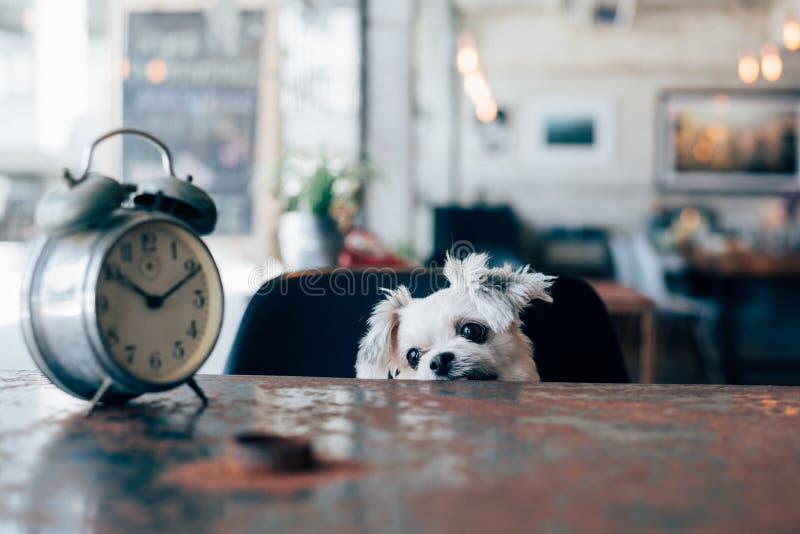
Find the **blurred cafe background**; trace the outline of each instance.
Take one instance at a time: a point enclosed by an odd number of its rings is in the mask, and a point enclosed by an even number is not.
[[[659,382],[800,384],[800,145],[800,0],[0,0],[0,322],[1,368],[31,369],[19,330],[19,288],[29,244],[36,235],[33,217],[37,201],[66,168],[79,170],[85,148],[103,132],[123,125],[148,130],[172,147],[178,175],[190,174],[215,197],[220,215],[217,231],[208,240],[222,273],[226,294],[226,318],[221,340],[202,372],[221,373],[246,302],[262,281],[285,270],[308,267],[440,265],[446,251],[488,250],[496,263],[529,264],[544,272],[577,274],[592,281],[610,311],[634,379]],[[104,145],[96,157],[99,171],[129,181],[159,173],[159,155],[138,140],[128,139]]]

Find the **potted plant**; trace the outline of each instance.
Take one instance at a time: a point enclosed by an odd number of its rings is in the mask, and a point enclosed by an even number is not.
[[[342,233],[350,227],[361,208],[366,183],[376,174],[368,163],[349,164],[333,162],[326,158],[312,160],[294,157],[286,160],[281,166],[277,183],[277,195],[282,204],[284,213],[280,217],[278,239],[282,258],[286,267],[293,269],[334,266],[341,246]]]

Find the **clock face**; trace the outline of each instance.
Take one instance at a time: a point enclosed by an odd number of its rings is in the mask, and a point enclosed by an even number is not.
[[[198,238],[181,227],[164,221],[153,221],[134,226],[115,242],[105,255],[96,288],[95,309],[102,342],[115,363],[133,377],[148,383],[167,384],[185,380],[200,367],[212,349],[221,326],[222,314],[222,290],[217,269],[209,252]]]

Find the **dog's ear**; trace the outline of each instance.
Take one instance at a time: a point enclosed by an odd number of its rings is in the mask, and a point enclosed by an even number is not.
[[[392,353],[396,342],[397,328],[399,324],[399,310],[410,302],[412,298],[407,288],[401,285],[395,290],[383,290],[387,297],[376,305],[368,321],[368,330],[360,341],[356,364],[356,378],[386,378]]]
[[[501,268],[489,268],[487,264],[489,257],[486,253],[478,254],[473,253],[460,260],[447,256],[444,272],[453,290],[466,293],[473,302],[481,315],[486,319],[489,327],[497,331],[502,331],[509,327],[519,314],[532,300],[539,299],[552,303],[548,290],[556,277],[533,271],[527,265],[516,270],[507,265]]]

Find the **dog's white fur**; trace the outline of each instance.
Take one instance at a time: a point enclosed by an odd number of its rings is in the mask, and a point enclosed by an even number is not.
[[[376,305],[368,322],[368,330],[360,342],[356,365],[356,377],[361,378],[387,378],[429,380],[444,380],[458,378],[488,378],[511,381],[539,381],[531,342],[521,329],[520,313],[534,298],[552,302],[548,291],[555,278],[531,270],[526,266],[514,271],[508,264],[502,268],[488,268],[488,254],[470,254],[462,260],[447,257],[444,272],[450,286],[422,299],[414,299],[406,287],[400,286],[393,290],[384,290],[387,297]],[[487,340],[478,344],[459,335],[458,328],[467,322],[478,323],[488,330]],[[454,356],[450,373],[446,377],[437,376],[430,364],[434,356],[450,351]],[[418,349],[420,356],[417,368],[413,369],[405,357],[411,348]]]

